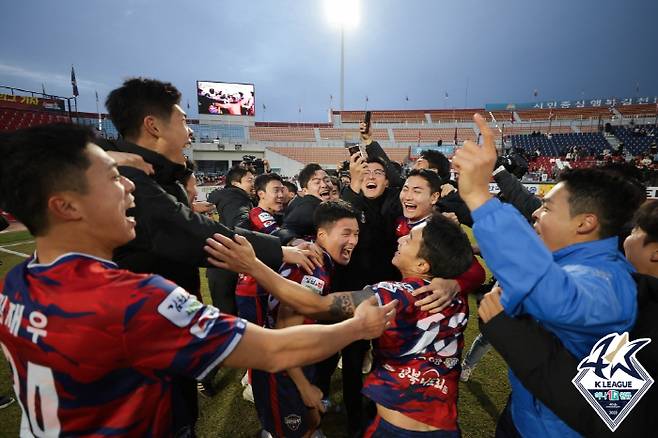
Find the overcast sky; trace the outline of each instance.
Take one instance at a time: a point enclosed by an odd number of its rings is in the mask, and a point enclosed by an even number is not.
[[[79,110],[94,112],[96,107],[94,92],[98,91],[102,104],[107,94],[127,77],[144,76],[171,81],[182,91],[184,108],[190,103],[190,116],[196,117],[195,81],[202,80],[255,83],[257,121],[326,121],[332,94],[334,109],[339,107],[340,41],[339,30],[327,20],[323,0],[252,0],[248,1],[200,0],[65,0],[4,1],[0,34],[0,84],[39,91],[43,82],[48,93],[71,96],[70,69],[74,64],[80,92]],[[476,107],[489,103],[534,101],[533,90],[539,89],[539,100],[602,97],[658,96],[658,0],[530,0],[359,0],[359,25],[345,32],[345,109],[364,109],[367,95],[369,109]]]

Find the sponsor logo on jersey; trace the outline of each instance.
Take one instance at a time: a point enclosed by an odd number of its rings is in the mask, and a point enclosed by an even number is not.
[[[263,221],[263,227],[266,228],[267,228],[275,224],[275,221],[273,220]]]
[[[158,307],[158,312],[164,317],[178,327],[186,327],[191,322],[195,315],[203,306],[194,296],[189,294],[183,289],[179,287],[168,294]]]
[[[629,341],[627,332],[622,334],[612,333],[599,340],[591,350],[590,354],[582,360],[578,366],[579,374],[571,381],[613,433],[651,386],[655,382],[638,361],[635,356],[637,352],[651,341],[648,337]]]
[[[273,218],[270,213],[266,212],[261,212],[258,216],[258,217],[261,222],[272,221],[273,221]]]
[[[301,416],[294,414],[292,414],[285,417],[284,421],[286,425],[290,430],[294,431],[298,430],[301,424]]]
[[[302,279],[300,283],[303,286],[318,294],[322,294],[325,283],[324,281],[316,277],[308,275],[305,275]]]

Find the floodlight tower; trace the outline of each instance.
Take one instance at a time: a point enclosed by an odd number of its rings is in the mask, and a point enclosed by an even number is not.
[[[358,0],[325,0],[325,8],[328,18],[331,23],[340,27],[340,43],[341,49],[340,72],[340,107],[341,113],[344,109],[344,36],[345,30],[356,27],[358,20]]]

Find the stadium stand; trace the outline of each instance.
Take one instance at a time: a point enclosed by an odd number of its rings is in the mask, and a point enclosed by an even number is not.
[[[610,145],[603,135],[598,133],[573,133],[555,134],[550,137],[544,134],[534,135],[515,135],[511,136],[512,144],[513,148],[520,148],[525,152],[529,154],[535,154],[538,149],[542,156],[552,157],[565,156],[569,151],[575,147],[583,148],[591,155],[602,153],[604,149],[609,149]]]
[[[425,112],[422,110],[412,110],[408,111],[394,110],[389,111],[372,111],[371,120],[372,123],[426,123]],[[365,119],[365,111],[342,111],[344,112],[335,111],[334,114],[341,114],[341,123],[358,123]]]
[[[477,112],[483,114],[485,113],[484,109],[480,108],[473,109],[456,109],[434,110],[427,111],[433,123],[452,122],[473,122],[473,114]]]
[[[69,117],[60,113],[54,113],[42,111],[34,111],[6,108],[0,108],[0,131],[11,131],[38,125],[59,122],[70,122]]]
[[[268,149],[272,151],[304,164],[313,163],[318,163],[322,165],[327,165],[333,167],[337,164],[349,158],[348,153],[344,147],[319,147],[315,148],[295,147],[269,147]],[[409,154],[408,148],[387,148],[386,152],[391,160],[401,162],[408,158]]]
[[[319,128],[319,135],[321,140],[334,140],[355,141],[359,141],[359,132],[357,128],[352,129],[336,128],[327,127],[325,128]],[[389,137],[388,130],[384,129],[373,129],[372,130],[373,139],[380,141],[390,141]]]
[[[648,152],[652,144],[655,145],[658,139],[658,128],[654,125],[637,125],[632,127],[616,126],[612,127],[613,133],[624,145],[625,149],[631,154],[635,156]]]
[[[639,116],[646,117],[656,117],[658,112],[657,106],[653,104],[641,104],[637,105],[622,105],[616,109],[621,113],[623,117],[635,117]]]
[[[251,140],[268,141],[308,142],[315,142],[314,128],[310,127],[299,126],[256,126],[250,128],[249,132]]]
[[[553,120],[569,120],[604,119],[610,119],[612,116],[611,110],[607,107],[589,107],[585,108],[550,108],[515,111],[522,121],[540,121],[552,119]]]
[[[424,129],[393,129],[394,138],[396,142],[435,142],[438,140],[445,142],[453,143],[455,136],[455,128],[428,128]],[[458,141],[471,140],[476,140],[476,135],[472,128],[457,128],[457,137]]]

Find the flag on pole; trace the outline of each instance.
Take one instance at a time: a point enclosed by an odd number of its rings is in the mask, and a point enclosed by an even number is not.
[[[266,105],[264,104],[262,104],[262,108],[264,112],[266,109]]]
[[[368,102],[369,100],[367,94],[365,97],[365,101]]]
[[[405,96],[405,101],[408,102],[409,101],[409,97],[407,96]]]
[[[72,65],[71,74],[71,82],[73,94],[74,98],[75,97],[79,96],[78,88],[77,86],[77,82],[75,74],[74,68]]]
[[[187,108],[189,111],[190,107],[189,98],[187,101]]]
[[[46,95],[45,85],[43,82],[42,84],[42,93],[45,97]]]
[[[533,92],[533,96],[536,97],[538,96],[538,89],[534,89]]]
[[[455,127],[454,136],[454,144],[457,145],[458,138],[457,136],[458,132],[457,131],[457,127]]]
[[[99,102],[99,98],[97,90],[95,92],[95,98],[97,103]]]
[[[448,99],[449,95],[447,91],[446,91],[444,95],[445,99]]]

